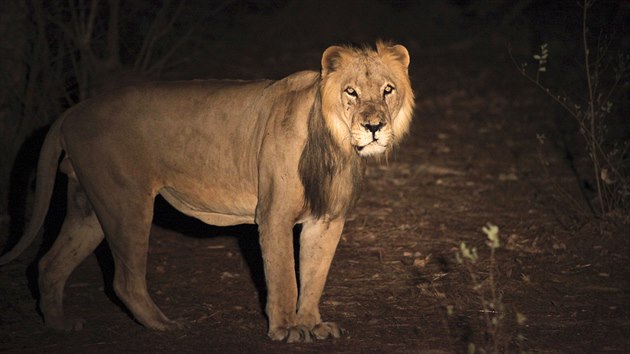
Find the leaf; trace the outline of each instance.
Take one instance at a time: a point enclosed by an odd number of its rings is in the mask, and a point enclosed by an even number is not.
[[[477,255],[476,248],[472,248],[472,249],[468,248],[464,241],[460,245],[460,250],[462,257],[468,259],[471,263],[475,263],[478,257]]]
[[[521,326],[524,325],[527,319],[527,318],[524,314],[517,312],[516,315],[517,324]]]
[[[486,234],[489,241],[488,246],[494,249],[499,248],[500,246],[499,234],[499,230],[498,226],[489,223],[481,229]]]
[[[467,353],[470,354],[475,354],[476,350],[476,348],[474,344],[475,343],[469,343],[467,350]]]
[[[446,308],[448,317],[453,316],[454,312],[454,306],[452,305],[447,305]]]

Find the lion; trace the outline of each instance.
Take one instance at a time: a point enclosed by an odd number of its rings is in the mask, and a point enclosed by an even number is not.
[[[150,329],[171,331],[184,325],[165,316],[150,297],[145,280],[149,237],[155,199],[158,194],[182,213],[213,225],[257,224],[268,294],[265,310],[268,320],[268,335],[271,339],[301,342],[340,336],[342,331],[336,323],[322,321],[319,304],[328,272],[348,214],[357,200],[364,175],[366,157],[386,155],[408,132],[414,107],[414,97],[408,74],[410,57],[406,47],[378,41],[375,48],[332,45],[323,52],[320,71],[301,71],[277,81],[266,80],[254,81],[203,80],[141,84],[87,100],[69,109],[51,127],[44,141],[39,160],[33,214],[18,244],[0,259],[0,264],[5,264],[18,256],[33,240],[41,228],[48,210],[57,169],[68,175],[67,213],[60,232],[52,247],[39,262],[39,306],[46,326],[58,330],[80,330],[84,320],[65,319],[62,301],[65,283],[72,271],[106,238],[115,262],[114,291],[136,320]],[[299,241],[299,289],[295,272],[292,229],[297,223],[302,225]]]

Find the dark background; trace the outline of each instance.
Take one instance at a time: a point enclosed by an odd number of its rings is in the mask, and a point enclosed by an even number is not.
[[[630,128],[627,76],[617,84],[601,138],[607,152],[616,151],[622,178],[607,186],[620,199],[604,211],[598,210],[595,185],[587,148],[575,120],[540,89],[520,74],[521,63],[528,62],[527,73],[535,76],[540,45],[547,42],[549,55],[542,83],[554,93],[586,107],[587,89],[584,71],[582,8],[573,0],[456,0],[396,1],[374,0],[177,1],[119,0],[5,0],[0,3],[0,244],[9,247],[18,239],[29,209],[36,160],[47,126],[69,106],[106,91],[148,80],[281,78],[300,69],[319,70],[321,54],[331,44],[372,45],[378,38],[406,45],[411,55],[410,74],[418,102],[411,134],[388,164],[369,163],[367,189],[346,228],[323,301],[322,312],[337,320],[351,333],[346,339],[290,348],[295,351],[392,352],[464,352],[472,342],[491,351],[488,332],[466,270],[452,258],[462,240],[485,251],[479,228],[491,219],[500,225],[506,248],[498,256],[498,278],[506,315],[500,345],[507,351],[593,352],[629,350],[627,238],[630,222],[628,147]],[[265,339],[264,290],[254,227],[215,229],[160,209],[152,239],[149,273],[151,291],[166,314],[192,322],[191,329],[173,334],[158,334],[144,329],[129,319],[111,291],[111,266],[105,245],[71,276],[67,291],[69,311],[86,316],[88,326],[80,335],[45,332],[36,311],[36,260],[50,245],[64,213],[63,188],[59,186],[40,245],[0,271],[0,351],[52,352],[101,351],[243,351],[284,352],[286,347]],[[589,9],[587,41],[598,70],[598,88],[605,94],[614,83],[619,56],[630,54],[630,1],[599,0]],[[516,312],[524,312],[529,319],[525,327],[513,321]],[[479,278],[487,279],[488,258],[478,265]],[[451,305],[456,313],[446,315]]]

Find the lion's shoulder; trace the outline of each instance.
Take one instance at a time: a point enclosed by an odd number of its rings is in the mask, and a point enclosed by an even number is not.
[[[279,81],[278,83],[283,83],[288,91],[301,91],[306,89],[315,88],[317,83],[320,78],[320,73],[315,71],[301,71],[290,75]]]

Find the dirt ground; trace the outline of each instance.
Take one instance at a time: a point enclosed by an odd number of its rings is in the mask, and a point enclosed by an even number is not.
[[[470,59],[466,53],[453,50],[420,53],[412,48],[412,75],[418,106],[411,134],[387,161],[370,162],[361,200],[348,222],[331,269],[320,309],[325,320],[336,321],[348,332],[341,338],[306,344],[275,343],[267,338],[264,311],[264,284],[256,230],[253,226],[222,228],[210,227],[177,214],[160,202],[151,239],[147,281],[154,299],[169,317],[185,319],[188,328],[168,334],[147,330],[134,321],[115,298],[111,288],[112,264],[105,245],[73,272],[65,292],[66,313],[87,320],[82,332],[58,333],[45,329],[37,312],[34,263],[41,252],[35,244],[16,261],[0,269],[0,352],[74,353],[79,352],[393,352],[443,353],[466,352],[470,343],[490,349],[481,304],[467,270],[455,260],[460,241],[476,247],[480,256],[474,272],[481,281],[488,278],[491,257],[481,228],[489,222],[499,226],[502,243],[496,254],[495,285],[504,307],[489,315],[505,314],[500,321],[499,343],[506,352],[592,353],[630,351],[630,277],[628,243],[629,219],[618,216],[602,222],[581,217],[583,205],[573,167],[586,162],[578,151],[572,164],[567,160],[558,121],[565,119],[541,94],[529,86],[504,56],[494,64]],[[49,231],[39,241],[45,250],[61,217],[58,212],[51,217]],[[536,138],[541,132],[547,137],[545,145]],[[516,313],[526,316],[525,322],[516,322]]]

